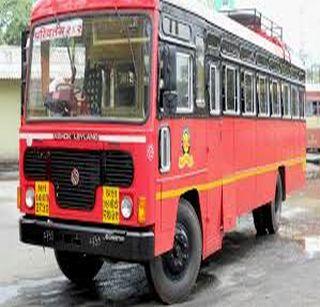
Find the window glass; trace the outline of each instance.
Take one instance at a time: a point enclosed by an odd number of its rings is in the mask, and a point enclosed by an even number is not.
[[[149,18],[135,14],[122,14],[118,16],[110,15],[68,19],[41,25],[35,28],[32,35],[32,54],[27,111],[28,119],[69,120],[100,120],[140,122],[145,120],[150,102],[149,98],[151,74],[151,63],[152,27]]]
[[[211,65],[210,70],[210,104],[211,112],[212,114],[216,114],[220,113],[220,108],[219,89],[219,74],[216,66],[215,65]]]
[[[207,36],[207,43],[206,41],[207,47],[206,45],[207,52],[213,52],[219,48],[220,42],[220,38],[217,36],[211,33],[210,32]]]
[[[281,109],[280,94],[280,90],[278,81],[274,80],[272,81],[271,90],[271,101],[272,111],[272,115],[277,116],[281,115]]]
[[[196,41],[197,51],[197,96],[196,103],[198,107],[203,108],[205,107],[205,77],[204,58],[205,48],[204,39],[200,37],[197,37]]]
[[[235,68],[228,66],[225,69],[225,101],[226,111],[229,112],[236,112],[237,108],[237,95],[236,76],[236,72]]]
[[[191,37],[191,29],[189,25],[179,22],[176,20],[166,17],[164,17],[163,20],[162,25],[163,23],[163,29],[164,33],[171,36],[178,37],[184,40],[189,41]]]
[[[299,117],[299,104],[298,91],[296,87],[291,87],[291,102],[292,112],[292,116],[296,118],[297,117]]]
[[[290,93],[288,84],[284,84],[283,87],[283,108],[284,116],[286,117],[290,117],[291,115],[290,97]]]
[[[311,101],[313,102],[308,102],[306,105],[306,112],[308,117],[319,116],[320,114],[320,102],[316,101]]]
[[[308,102],[306,105],[306,115],[307,117],[311,117],[316,115],[316,109],[317,111],[316,106],[317,106],[316,102],[312,101],[314,102]]]
[[[300,112],[300,116],[301,118],[305,118],[305,92],[302,88],[299,92],[299,100]]]
[[[224,54],[231,55],[237,57],[240,53],[239,44],[225,40],[223,40],[221,44],[221,49]]]
[[[242,47],[244,48],[241,48],[240,52],[240,56],[242,60],[250,62],[254,62],[255,58],[255,54],[253,50],[249,49]]]
[[[178,31],[177,35],[181,38],[186,40],[190,40],[191,36],[191,30],[190,26],[182,23],[179,23],[178,26]]]
[[[259,76],[258,81],[258,89],[259,107],[259,114],[262,115],[269,115],[268,96],[267,81],[266,77]]]
[[[182,53],[177,53],[177,85],[178,103],[178,107],[177,112],[193,112],[192,83],[192,59],[191,55],[186,54]]]
[[[254,78],[252,73],[245,72],[244,75],[244,103],[245,101],[244,108],[244,113],[247,114],[254,114],[255,112],[254,90]]]

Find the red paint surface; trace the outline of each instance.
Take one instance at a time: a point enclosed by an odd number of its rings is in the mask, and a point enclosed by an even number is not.
[[[128,0],[63,0],[38,0],[34,6],[31,17],[32,21],[64,14],[67,13],[77,13],[87,11],[97,11],[105,9],[137,9],[142,10],[151,9],[149,10],[157,9],[159,5],[159,0],[134,0],[136,1]]]
[[[33,21],[59,14],[81,12],[86,10],[97,11],[101,9],[114,8],[114,3],[120,8],[148,9],[154,24],[153,59],[151,85],[152,90],[149,120],[143,125],[122,125],[86,123],[40,123],[28,124],[23,119],[21,129],[23,133],[86,132],[111,135],[142,135],[147,137],[147,144],[117,144],[93,142],[58,141],[34,141],[33,146],[43,148],[65,148],[87,150],[106,150],[113,149],[129,151],[133,156],[135,168],[135,178],[131,189],[121,189],[121,195],[131,194],[135,202],[134,215],[130,221],[121,220],[119,225],[130,227],[150,226],[155,231],[155,256],[172,249],[173,240],[179,200],[179,196],[171,199],[156,200],[156,192],[180,189],[188,187],[192,190],[194,186],[220,180],[241,171],[248,170],[278,162],[305,156],[306,129],[304,121],[269,120],[246,118],[218,117],[207,119],[169,119],[160,122],[156,120],[158,32],[159,14],[157,10],[158,1],[145,0],[131,1],[127,0],[109,1],[39,0],[35,6],[32,16]],[[248,212],[274,199],[277,172],[273,171],[266,174],[255,176],[226,185],[199,192],[200,213],[203,235],[203,254],[204,258],[221,248],[223,233],[233,228],[239,215]],[[93,210],[89,212],[62,209],[57,205],[53,188],[51,184],[50,211],[51,218],[72,220],[82,222],[102,223],[102,206],[101,187],[96,191],[96,202]],[[158,167],[158,131],[163,124],[170,126],[172,152],[171,171],[164,175],[160,174]],[[305,184],[303,165],[285,168],[286,191],[289,193]],[[195,161],[192,167],[179,168],[179,159],[182,155],[182,133],[187,128],[190,133],[190,153]],[[27,146],[25,140],[20,140],[20,169],[22,193],[22,201],[21,212],[31,214],[35,213],[26,209],[24,201],[26,188],[35,184],[27,181],[23,174],[23,157]],[[137,219],[137,199],[142,196],[147,197],[147,221],[145,225],[139,225]],[[147,153],[149,145],[153,145],[156,153],[152,161],[148,160]]]

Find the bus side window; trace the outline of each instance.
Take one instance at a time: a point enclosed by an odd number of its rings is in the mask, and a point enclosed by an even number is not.
[[[299,92],[299,100],[300,114],[300,118],[303,119],[305,118],[305,91],[302,89],[300,89]]]
[[[210,113],[213,115],[219,115],[221,111],[220,108],[220,92],[219,94],[220,86],[220,74],[218,69],[216,65],[211,63],[210,67],[209,78],[209,87],[210,107]]]
[[[198,108],[205,108],[205,67],[204,63],[205,57],[205,48],[204,39],[201,37],[197,36],[196,41],[197,55],[196,60],[197,76],[197,80],[196,87],[197,91],[196,104]]]
[[[291,86],[291,103],[292,113],[292,117],[296,119],[299,118],[299,102],[298,91],[296,86]]]
[[[259,75],[258,80],[257,91],[258,91],[259,111],[259,116],[267,117],[270,113],[270,109],[268,95],[268,85],[267,78],[264,76]]]
[[[224,110],[226,114],[236,114],[238,110],[238,86],[237,73],[237,69],[233,66],[229,65],[225,65],[227,66],[224,66],[223,87],[224,99]]]
[[[290,96],[289,85],[287,84],[283,84],[282,89],[283,110],[283,114],[285,118],[290,118],[291,116],[291,111]]]
[[[177,88],[178,102],[177,113],[192,113],[194,108],[193,97],[193,64],[192,57],[190,54],[178,52],[177,55]]]
[[[248,116],[252,116],[256,114],[255,95],[255,93],[254,74],[252,72],[246,71],[242,73],[242,77],[241,84],[242,82],[241,91],[242,92],[241,96],[242,104],[243,102],[242,109],[243,113]]]
[[[279,82],[276,80],[272,80],[270,88],[271,94],[270,93],[271,104],[271,108],[272,116],[275,117],[280,117],[281,115],[281,104],[280,89]]]

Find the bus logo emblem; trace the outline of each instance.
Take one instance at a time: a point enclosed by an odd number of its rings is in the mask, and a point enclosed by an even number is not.
[[[188,129],[185,129],[182,136],[182,155],[179,159],[179,168],[182,169],[186,167],[192,168],[194,164],[194,160],[192,155],[191,154],[191,138],[190,133]]]
[[[72,185],[76,187],[77,186],[79,185],[80,180],[80,176],[79,172],[77,168],[74,168],[71,173],[71,181]]]

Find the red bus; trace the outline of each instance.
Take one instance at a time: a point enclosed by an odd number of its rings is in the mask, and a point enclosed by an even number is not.
[[[61,0],[38,0],[33,9],[29,31],[23,37],[23,58],[22,85],[23,101],[20,136],[20,168],[19,207],[23,215],[20,221],[20,238],[22,242],[54,249],[60,269],[72,281],[78,283],[91,282],[101,267],[103,259],[122,260],[144,264],[148,278],[160,299],[167,304],[186,299],[195,283],[202,261],[221,249],[224,234],[234,229],[238,216],[252,212],[258,235],[273,234],[278,231],[282,203],[288,194],[305,184],[305,152],[306,128],[304,110],[305,73],[298,61],[287,52],[280,40],[257,28],[250,29],[231,19],[213,12],[211,1],[153,0],[89,0],[85,1]]]
[[[319,85],[309,85],[306,89],[306,106],[307,128],[307,150],[313,152],[319,151],[320,147],[320,89]]]

